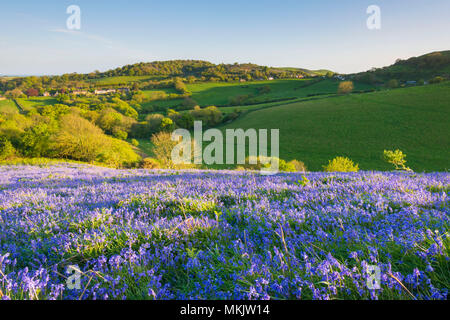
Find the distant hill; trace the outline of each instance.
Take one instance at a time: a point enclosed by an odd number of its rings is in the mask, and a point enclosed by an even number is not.
[[[205,80],[227,81],[230,80],[258,80],[272,78],[270,77],[281,79],[285,78],[308,77],[313,73],[305,69],[287,68],[276,68],[258,65],[249,63],[245,64],[214,64],[210,62],[198,60],[172,60],[170,61],[159,61],[129,65],[102,73],[98,73],[97,77],[137,76],[156,76],[165,78],[182,77],[194,77],[198,79]]]
[[[384,83],[392,79],[395,79],[401,81],[428,81],[434,77],[439,76],[450,79],[450,51],[443,51],[439,52],[434,52],[417,57],[413,57],[406,60],[397,60],[395,64],[383,68],[375,69],[353,75],[355,79],[363,82],[374,83]]]
[[[299,71],[304,73],[312,77],[317,76],[322,76],[327,74],[328,73],[334,73],[333,71],[325,69],[315,70],[306,69],[302,68],[284,67],[282,68],[278,68],[280,69],[288,71]]]

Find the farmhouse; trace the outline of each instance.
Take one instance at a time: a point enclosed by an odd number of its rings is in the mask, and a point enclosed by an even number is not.
[[[114,89],[108,89],[104,90],[95,90],[94,94],[95,93],[97,95],[102,95],[107,94],[114,93],[117,91]]]
[[[76,90],[72,92],[72,94],[77,95],[88,95],[89,93],[88,91],[82,90]]]
[[[44,92],[43,95],[45,97],[49,97],[52,95],[48,92]]]

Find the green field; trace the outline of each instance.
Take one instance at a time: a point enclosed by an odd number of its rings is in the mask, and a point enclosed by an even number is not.
[[[12,100],[8,99],[6,100],[0,100],[0,113],[6,114],[17,113],[18,113],[18,110],[16,105]]]
[[[305,98],[310,95],[321,94],[334,94],[337,92],[339,81],[330,79],[326,79],[322,81],[308,79],[257,81],[242,83],[224,83],[212,82],[188,84],[186,85],[188,89],[192,94],[191,98],[197,102],[201,107],[212,106],[212,105],[225,108],[232,108],[223,110],[228,113],[237,107],[242,110],[249,109],[260,109],[255,105],[280,104],[281,101],[285,103],[301,98]],[[156,106],[164,108],[174,108],[182,103],[184,99],[168,99],[164,100],[151,101],[143,104],[144,110],[150,106]],[[249,96],[250,102],[242,104],[230,106],[231,99],[239,96]],[[372,89],[373,86],[360,83],[355,83],[355,90],[365,90]],[[259,90],[266,86],[270,88],[270,92],[260,94]],[[156,94],[159,90],[143,91],[149,94]],[[174,92],[163,90],[168,94]]]
[[[440,84],[378,92],[335,97],[291,104],[250,112],[222,128],[257,128],[280,129],[280,157],[287,160],[296,159],[304,161],[310,170],[322,170],[322,165],[326,164],[328,160],[340,155],[348,156],[360,165],[362,170],[388,170],[392,168],[382,160],[383,149],[399,148],[407,154],[408,166],[417,171],[441,171],[450,169],[450,101],[450,81]]]
[[[17,100],[24,110],[25,111],[30,111],[34,109],[39,106],[52,105],[58,103],[56,99],[51,97],[34,97],[30,98],[18,98]]]

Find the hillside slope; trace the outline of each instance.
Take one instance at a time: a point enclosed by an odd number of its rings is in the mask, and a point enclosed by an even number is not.
[[[293,158],[304,161],[310,170],[321,170],[328,160],[344,154],[360,164],[361,169],[372,170],[390,170],[390,166],[384,163],[381,157],[384,149],[398,148],[406,152],[408,163],[414,170],[421,171],[450,170],[450,81],[441,84],[337,97],[286,105],[252,112],[222,128],[273,128],[280,129],[280,157],[289,160]]]
[[[393,65],[382,68],[360,73],[354,75],[356,80],[372,83],[384,83],[392,79],[403,81],[428,81],[434,77],[439,76],[450,78],[450,49],[449,51],[433,52],[417,57],[413,57],[406,60],[399,60]]]

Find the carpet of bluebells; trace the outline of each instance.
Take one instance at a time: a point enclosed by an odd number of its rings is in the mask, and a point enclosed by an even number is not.
[[[449,248],[449,195],[450,173],[429,174],[364,172],[348,174],[329,173],[283,174],[268,176],[242,171],[180,171],[116,170],[76,164],[62,164],[44,167],[22,166],[0,166],[0,299],[447,299],[450,279]],[[381,270],[381,288],[377,289],[367,285],[369,266],[378,266]],[[73,279],[67,272],[68,266],[77,266],[81,273],[80,286],[71,286]]]

